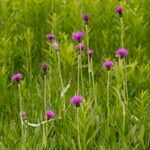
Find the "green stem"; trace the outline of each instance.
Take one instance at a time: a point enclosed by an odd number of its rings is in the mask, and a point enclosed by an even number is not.
[[[47,120],[46,111],[46,97],[47,91],[47,87],[46,84],[47,86],[47,82],[46,78],[47,80],[46,75],[44,75],[44,119]],[[44,129],[43,133],[44,139],[44,146],[46,149],[47,141],[47,124],[45,124],[44,126],[43,124],[43,129]]]
[[[89,87],[89,97],[90,95],[90,86],[91,88],[90,84],[91,86],[91,81],[90,68],[90,56],[88,54],[88,73]],[[89,50],[89,40],[88,31],[89,33],[88,29],[88,25],[85,25],[86,34],[86,38],[87,50]]]
[[[51,9],[53,15],[54,9],[54,4],[53,0],[51,0]]]
[[[77,84],[77,94],[79,94],[80,90],[80,54],[78,54],[78,71]]]
[[[80,0],[80,9],[81,17],[83,13],[82,6],[82,0]],[[81,21],[81,25],[82,27],[82,23]]]
[[[123,89],[123,91],[122,95],[123,93],[123,98],[126,103],[126,93],[125,86],[126,88],[125,82],[125,78],[124,69],[124,65],[123,61],[125,60],[121,59],[119,60],[120,64],[121,73],[122,79],[121,77],[123,86],[122,91]]]
[[[82,65],[82,51],[80,54],[80,67],[81,79],[81,91],[82,93],[80,94],[83,94],[83,89],[84,85],[83,78]]]
[[[91,70],[90,68],[91,72],[91,74],[93,87],[93,94],[95,98],[95,86],[94,73],[93,66],[93,62],[92,58],[90,58],[90,62],[91,68],[90,66]]]
[[[93,93],[94,91],[95,85],[94,78],[94,74],[93,65],[93,61],[91,57],[91,73],[92,77],[93,89]]]
[[[60,95],[62,93],[64,89],[64,85],[61,71],[61,66],[60,57],[60,53],[61,52],[57,51],[58,63],[58,71],[61,85],[61,91]],[[65,104],[66,106],[65,102],[65,98],[63,98],[62,101],[62,106],[64,107],[64,111],[66,107]]]
[[[120,17],[121,30],[121,47],[124,48],[124,30],[123,17]]]
[[[123,60],[124,66],[124,75],[125,85],[126,99],[126,103],[128,106],[128,89],[127,82],[126,69],[126,63],[125,59]]]
[[[108,125],[109,127],[109,120],[110,114],[109,101],[109,86],[110,82],[109,84],[110,80],[110,71],[108,71],[107,84],[107,105],[106,103],[107,107],[107,115]]]
[[[82,150],[81,146],[80,135],[80,128],[79,115],[79,109],[77,107],[77,121],[78,133],[78,142],[79,150]]]
[[[126,109],[125,103],[127,103],[128,95],[127,83],[126,74],[126,69],[124,73],[124,60],[121,60],[120,58],[119,62],[121,62],[121,71],[122,75],[123,89],[123,95],[124,101],[121,100],[122,104],[123,118],[123,134],[125,130],[125,123]],[[124,48],[124,28],[123,17],[120,17],[121,31],[121,47]]]
[[[48,93],[47,94],[49,95],[47,95],[49,98],[49,102],[48,100],[50,108],[51,106],[51,92],[52,82],[51,78],[52,72],[51,64],[51,60],[48,56],[47,60],[48,58],[48,64],[49,64],[48,68],[47,73],[49,76],[47,76],[47,85],[48,83],[47,89]],[[52,51],[51,45],[49,48],[49,53],[53,52]]]
[[[58,50],[57,54],[58,58],[58,68],[59,76],[61,84],[61,90],[65,89],[64,88],[63,80],[61,72],[61,68],[60,59],[60,52]]]
[[[22,107],[23,109],[22,104],[22,100],[21,89],[20,82],[18,85],[19,99],[20,115],[21,127],[21,136],[23,145],[22,143],[22,149],[25,149],[23,148],[24,144],[24,128],[22,116],[22,109],[23,111]]]
[[[123,64],[123,60],[121,59],[119,59],[119,67],[121,70],[120,69],[121,73],[122,81],[120,84],[123,85],[123,89],[121,87],[122,87],[121,85],[120,90],[121,94],[122,92],[122,98],[120,94],[120,99],[119,97],[122,108],[122,113],[123,117],[122,115],[123,119],[122,117],[123,121],[123,126],[122,124],[123,134],[125,130],[125,121],[126,111],[125,104],[126,100],[125,93],[125,82],[124,77],[123,66],[124,68]],[[123,101],[122,99],[123,96]],[[121,91],[123,90],[123,92]]]
[[[126,120],[125,115],[126,117],[125,105],[121,98],[121,95],[119,95],[119,99],[122,109],[122,130],[124,134],[125,128],[125,118]]]

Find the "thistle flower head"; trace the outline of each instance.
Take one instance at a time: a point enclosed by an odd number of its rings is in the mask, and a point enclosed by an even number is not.
[[[59,46],[58,42],[54,41],[53,43],[52,41],[52,47],[53,47],[55,51],[59,51]]]
[[[47,39],[51,41],[55,38],[55,35],[53,34],[47,34]]]
[[[122,16],[123,10],[123,8],[119,6],[118,7],[117,6],[115,10],[117,14],[118,13],[121,17]]]
[[[76,105],[74,106],[79,107],[81,102],[83,101],[83,97],[77,95],[73,96],[70,100],[70,102],[72,105]]]
[[[90,17],[90,14],[88,13],[84,13],[83,16],[84,23],[87,25],[89,21]]]
[[[18,84],[19,82],[23,77],[24,76],[20,73],[15,73],[17,74],[13,74],[11,78],[11,80],[16,81]]]
[[[93,55],[94,51],[92,50],[88,50],[88,52],[87,52],[90,57]]]
[[[41,66],[42,70],[45,76],[46,72],[47,74],[48,64],[47,63],[43,63]]]
[[[84,33],[81,31],[77,31],[79,32],[74,32],[72,35],[72,39],[75,41],[81,42],[84,36]]]
[[[49,110],[48,111],[47,109],[46,114],[48,121],[50,119],[54,119],[55,117],[55,113],[53,111]]]
[[[81,43],[77,45],[76,48],[77,52],[80,53],[85,50],[87,49],[86,45]]]
[[[109,69],[113,67],[113,62],[111,61],[105,61],[103,64],[103,68],[104,66],[107,70],[111,70]]]
[[[121,48],[116,51],[116,56],[121,57],[119,58],[123,58],[128,55],[128,50],[123,48]]]
[[[21,111],[21,116],[23,121],[27,120],[26,112],[25,111]]]

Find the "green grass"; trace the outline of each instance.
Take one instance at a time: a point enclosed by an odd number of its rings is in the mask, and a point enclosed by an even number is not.
[[[20,72],[25,76],[21,83],[21,92],[23,99],[23,110],[27,112],[28,121],[32,123],[39,123],[42,119],[44,115],[43,111],[44,107],[44,80],[41,70],[41,63],[46,62],[49,64],[47,79],[47,108],[54,110],[57,115],[55,119],[47,123],[48,129],[48,138],[47,149],[70,150],[74,149],[93,150],[121,150],[148,150],[150,146],[150,64],[149,59],[150,55],[149,50],[150,46],[149,41],[150,30],[149,25],[150,13],[149,8],[150,2],[147,0],[134,0],[130,1],[124,0],[120,3],[116,0],[19,0],[0,0],[0,97],[0,149],[21,149],[21,127],[19,113],[19,97],[17,85],[10,80],[13,73]],[[83,84],[84,82],[83,90],[81,95],[86,99],[78,110],[79,116],[77,116],[77,108],[69,105],[69,100],[77,91],[77,55],[74,48],[77,43],[72,41],[71,36],[74,31],[85,31],[82,15],[85,12],[89,12],[91,16],[89,24],[89,47],[94,50],[93,61],[94,78],[95,85],[89,96],[88,73],[88,65],[86,52],[82,58]],[[121,32],[120,19],[114,10],[120,4],[124,9],[123,24],[124,22],[124,47],[129,50],[129,54],[126,58],[126,73],[128,92],[128,104],[124,103],[124,98],[120,99],[125,90],[122,90],[122,71],[125,66],[120,66],[119,75],[117,77],[116,65],[115,50],[121,47]],[[42,137],[43,135],[42,126],[36,128],[25,125],[24,149],[43,149],[43,142]],[[57,36],[57,40],[60,44],[60,53],[61,69],[64,86],[70,85],[63,98],[61,98],[61,87],[58,66],[58,58],[55,52],[46,38],[46,33],[53,33]],[[107,108],[106,104],[107,98],[107,71],[103,68],[102,64],[105,59],[113,60],[115,65],[110,72],[110,82],[109,87],[110,101],[109,105],[110,109],[109,126],[107,122]],[[125,106],[125,129],[123,132],[123,124],[122,101]],[[66,105],[66,109],[64,109],[64,102]],[[86,36],[83,42],[86,43]]]

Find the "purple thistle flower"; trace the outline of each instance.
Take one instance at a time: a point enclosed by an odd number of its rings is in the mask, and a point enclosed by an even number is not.
[[[91,16],[87,13],[84,13],[83,16],[84,23],[87,25],[89,21],[90,17]]]
[[[21,116],[23,121],[27,120],[26,112],[25,111],[21,111]]]
[[[17,74],[13,74],[11,78],[11,80],[16,81],[18,84],[19,82],[23,77],[24,76],[20,73],[15,73]]]
[[[92,50],[88,50],[88,52],[87,52],[90,57],[93,55],[94,51]]]
[[[45,76],[46,72],[47,74],[48,64],[47,63],[43,63],[41,66],[41,67]]]
[[[86,45],[81,43],[77,45],[76,48],[77,52],[81,53],[83,51],[87,49]]]
[[[47,34],[47,39],[51,41],[52,40],[56,37],[55,36],[54,34]]]
[[[123,8],[119,6],[118,7],[117,6],[115,10],[116,12],[117,13],[121,16],[122,16]]]
[[[77,95],[73,96],[70,100],[70,102],[72,105],[76,105],[74,106],[79,107],[81,102],[83,101],[83,97]]]
[[[54,119],[55,117],[55,113],[53,111],[49,110],[48,111],[47,109],[46,114],[48,121],[50,119]]]
[[[76,32],[72,34],[72,39],[75,41],[81,42],[84,36],[84,33],[80,31],[79,31],[77,32]]]
[[[120,57],[121,58],[123,58],[128,55],[128,50],[124,49],[125,48],[121,48],[116,51],[116,55]]]
[[[104,67],[108,70],[110,70],[111,67],[113,67],[113,62],[111,61],[105,61],[103,64]]]
[[[58,42],[54,41],[53,43],[52,41],[52,47],[53,47],[55,51],[59,51],[59,46]]]

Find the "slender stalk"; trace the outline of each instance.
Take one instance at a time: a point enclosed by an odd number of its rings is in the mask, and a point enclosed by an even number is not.
[[[78,142],[79,150],[82,150],[80,138],[80,128],[79,115],[79,109],[77,109],[77,121],[78,133]]]
[[[77,94],[79,94],[80,90],[80,54],[78,54],[78,70],[77,83]]]
[[[63,80],[61,71],[60,58],[60,53],[61,52],[57,51],[58,63],[58,68],[59,76],[61,84],[61,90],[65,89],[64,88]]]
[[[126,114],[126,110],[124,102],[122,102],[123,114],[123,134],[125,131],[125,126]]]
[[[110,114],[109,101],[109,91],[110,77],[110,71],[108,71],[107,78],[107,103],[106,101],[107,105],[106,103],[107,109],[107,115],[108,127],[109,125],[109,120]]]
[[[58,71],[61,85],[61,93],[62,93],[64,89],[64,85],[62,76],[61,69],[60,57],[60,53],[61,52],[57,51],[58,65]],[[65,111],[66,106],[64,97],[62,100],[62,105],[64,108]]]
[[[126,108],[125,104],[127,103],[126,96],[126,84],[125,79],[124,66],[124,62],[123,64],[124,60],[123,59],[121,63],[122,65],[122,71],[121,69],[122,73],[123,89],[123,95],[124,101],[122,101],[123,117],[123,134],[125,130],[125,126],[126,112]]]
[[[122,74],[122,78],[123,86],[123,92],[124,90],[123,94],[123,98],[126,103],[126,87],[125,78],[124,67],[123,60],[121,60],[122,68],[121,66],[122,71],[121,69]]]
[[[125,57],[123,60],[124,69],[125,68],[122,73],[123,74],[123,78],[124,90],[125,94],[124,92],[124,96],[126,100],[126,105],[128,102],[128,92],[127,83],[126,70]],[[123,19],[124,18],[120,17],[121,31],[121,47],[124,48],[124,26]]]
[[[94,59],[90,58],[91,70],[90,68],[91,72],[92,81],[93,89],[93,93],[95,97],[95,84],[94,75],[93,64],[93,60]]]
[[[46,87],[47,83],[47,79],[45,74],[44,77],[44,119],[47,120],[47,117],[45,113],[46,113],[46,99],[47,89],[47,85]],[[44,140],[43,138],[44,142],[44,146],[46,149],[47,141],[47,125],[46,123],[43,127],[44,131],[43,132]]]
[[[46,58],[48,59],[48,64],[49,64],[47,72],[48,76],[49,75],[46,80],[47,80],[47,85],[48,83],[47,89],[49,100],[49,104],[51,108],[51,93],[52,81],[51,77],[52,73],[51,63],[51,59],[50,58]],[[52,49],[50,45],[49,49],[49,53],[51,53]]]
[[[49,99],[48,103],[49,101],[49,105],[51,108],[51,86],[52,88],[51,84],[52,86],[51,73],[51,67],[49,62],[49,70],[48,68],[49,78],[47,80],[47,84],[50,86],[47,86],[47,90]]]
[[[124,18],[120,17],[121,30],[121,47],[124,48],[124,28],[123,19]]]
[[[82,6],[82,0],[80,0],[80,9],[81,17],[83,13]],[[82,27],[82,23],[81,21],[81,25]]]
[[[53,15],[54,9],[54,4],[53,0],[51,0],[51,9]]]
[[[122,130],[124,134],[125,128],[125,121],[126,117],[125,119],[126,114],[124,101],[122,100],[121,95],[120,93],[119,96],[119,101],[121,105],[122,109],[122,123],[123,121],[122,126]],[[120,92],[120,91],[119,90],[119,92]]]
[[[94,72],[93,64],[93,60],[94,59],[90,58],[91,68],[91,74],[93,87],[93,93],[92,93],[94,96],[95,105],[97,106],[98,105],[97,102],[97,95],[96,97],[97,91],[96,92],[97,89],[95,85]]]
[[[126,105],[128,105],[128,89],[127,82],[126,69],[126,63],[125,59],[123,59],[124,69],[124,81],[125,79],[124,83],[125,81],[125,85],[126,97]]]
[[[39,123],[34,123],[26,122],[28,126],[34,127],[38,127],[42,125],[46,124],[51,121],[53,120],[45,120]],[[57,118],[60,119],[62,118]]]
[[[88,78],[89,82],[88,80],[89,84],[89,96],[90,94],[90,87],[91,81],[90,68],[90,56],[88,54]],[[88,25],[85,25],[86,35],[86,39],[87,47],[87,51],[89,48],[89,40],[88,31],[89,33],[88,29]]]
[[[23,145],[22,143],[22,149],[24,149],[24,128],[22,116],[22,109],[23,111],[22,107],[23,109],[22,104],[22,100],[21,89],[20,82],[18,85],[19,99],[20,115],[21,127],[21,137]]]
[[[126,70],[125,58],[124,58],[122,63],[124,66],[124,70],[122,70],[123,81],[124,89],[124,97],[126,101],[126,105],[128,102],[128,92],[127,83]],[[124,28],[123,19],[124,18],[120,17],[121,31],[121,47],[124,48]]]
[[[124,101],[122,101],[122,105],[123,117],[123,133],[125,130],[125,123],[126,113],[126,109],[125,102],[127,104],[128,95],[127,82],[126,73],[126,69],[124,70],[125,61],[124,63],[125,60],[123,58],[123,60],[120,59],[119,61],[121,64],[120,68],[121,67],[122,78],[123,86],[123,95]],[[121,47],[124,48],[124,28],[123,17],[120,17],[121,31]]]
[[[125,104],[126,100],[125,93],[125,83],[124,79],[123,66],[124,68],[123,63],[123,61],[120,57],[119,60],[119,67],[121,74],[121,80],[122,80],[120,84],[123,85],[123,89],[121,87],[122,87],[121,85],[120,87],[120,93],[121,91],[120,99],[119,97],[122,109],[122,115],[123,119],[122,117],[123,121],[123,126],[122,124],[123,133],[125,130],[125,119],[126,111]],[[122,90],[124,91],[122,92],[121,93]],[[122,98],[121,96],[122,94]],[[123,101],[122,99],[123,97]]]
[[[84,86],[83,77],[82,64],[82,53],[80,49],[80,67],[81,79],[81,94],[83,94],[83,88]]]

